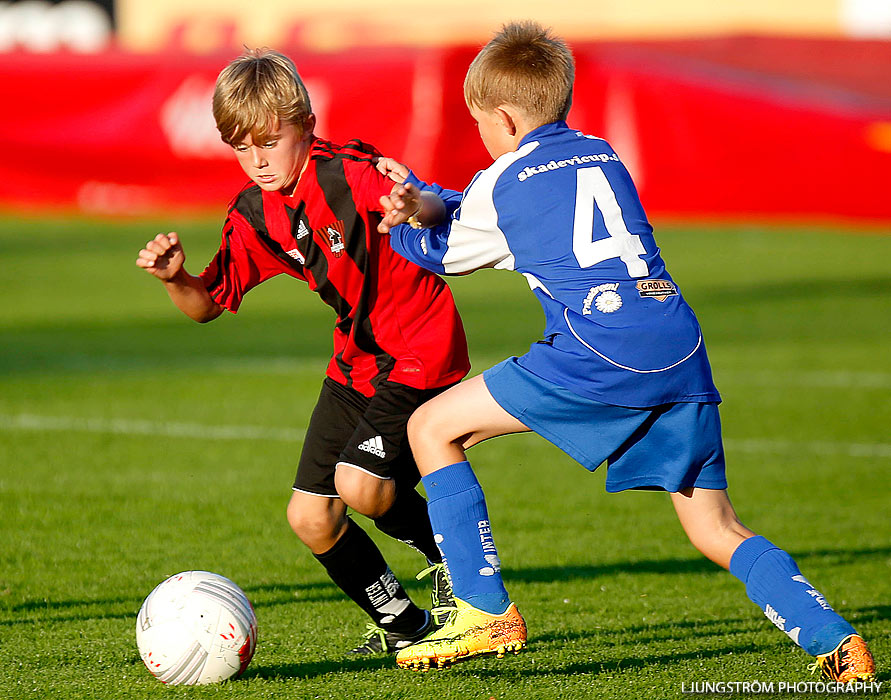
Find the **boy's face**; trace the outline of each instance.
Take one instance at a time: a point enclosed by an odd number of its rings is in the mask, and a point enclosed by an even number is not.
[[[313,119],[307,120],[307,128],[303,129],[294,124],[282,123],[277,130],[270,134],[267,141],[261,144],[254,144],[249,133],[240,144],[233,145],[237,160],[248,177],[265,191],[279,191],[288,196],[292,195],[307,160],[312,140]]]
[[[506,153],[512,152],[516,147],[513,136],[509,129],[505,128],[504,118],[496,110],[484,111],[477,107],[471,105],[470,112],[477,125],[481,139],[491,157],[495,159]]]

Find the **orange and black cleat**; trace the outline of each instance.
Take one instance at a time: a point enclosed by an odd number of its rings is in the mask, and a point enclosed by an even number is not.
[[[816,657],[816,662],[812,668],[820,668],[823,679],[845,683],[857,681],[870,681],[876,678],[876,671],[874,659],[865,641],[859,635],[853,634],[844,638],[832,652]]]

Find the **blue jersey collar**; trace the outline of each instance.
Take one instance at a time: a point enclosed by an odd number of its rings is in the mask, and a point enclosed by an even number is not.
[[[558,133],[570,129],[565,121],[561,120],[542,125],[533,130],[524,136],[518,145],[518,148],[529,142],[538,140],[543,137]]]

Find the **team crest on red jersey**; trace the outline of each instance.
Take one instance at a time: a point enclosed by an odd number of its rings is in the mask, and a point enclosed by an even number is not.
[[[343,220],[338,220],[332,223],[314,231],[314,235],[320,235],[326,237],[329,241],[332,254],[336,257],[341,257],[345,249],[344,240],[345,226]]]

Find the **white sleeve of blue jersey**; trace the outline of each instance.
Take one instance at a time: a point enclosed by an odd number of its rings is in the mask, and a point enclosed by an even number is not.
[[[391,230],[391,245],[395,251],[422,267],[444,274],[462,274],[483,268],[514,269],[514,259],[504,233],[499,227],[498,214],[494,200],[494,190],[499,178],[509,166],[536,148],[538,142],[529,142],[518,150],[501,156],[488,169],[479,172],[465,192],[459,207],[450,220],[439,226],[429,229],[413,229],[404,225]]]

